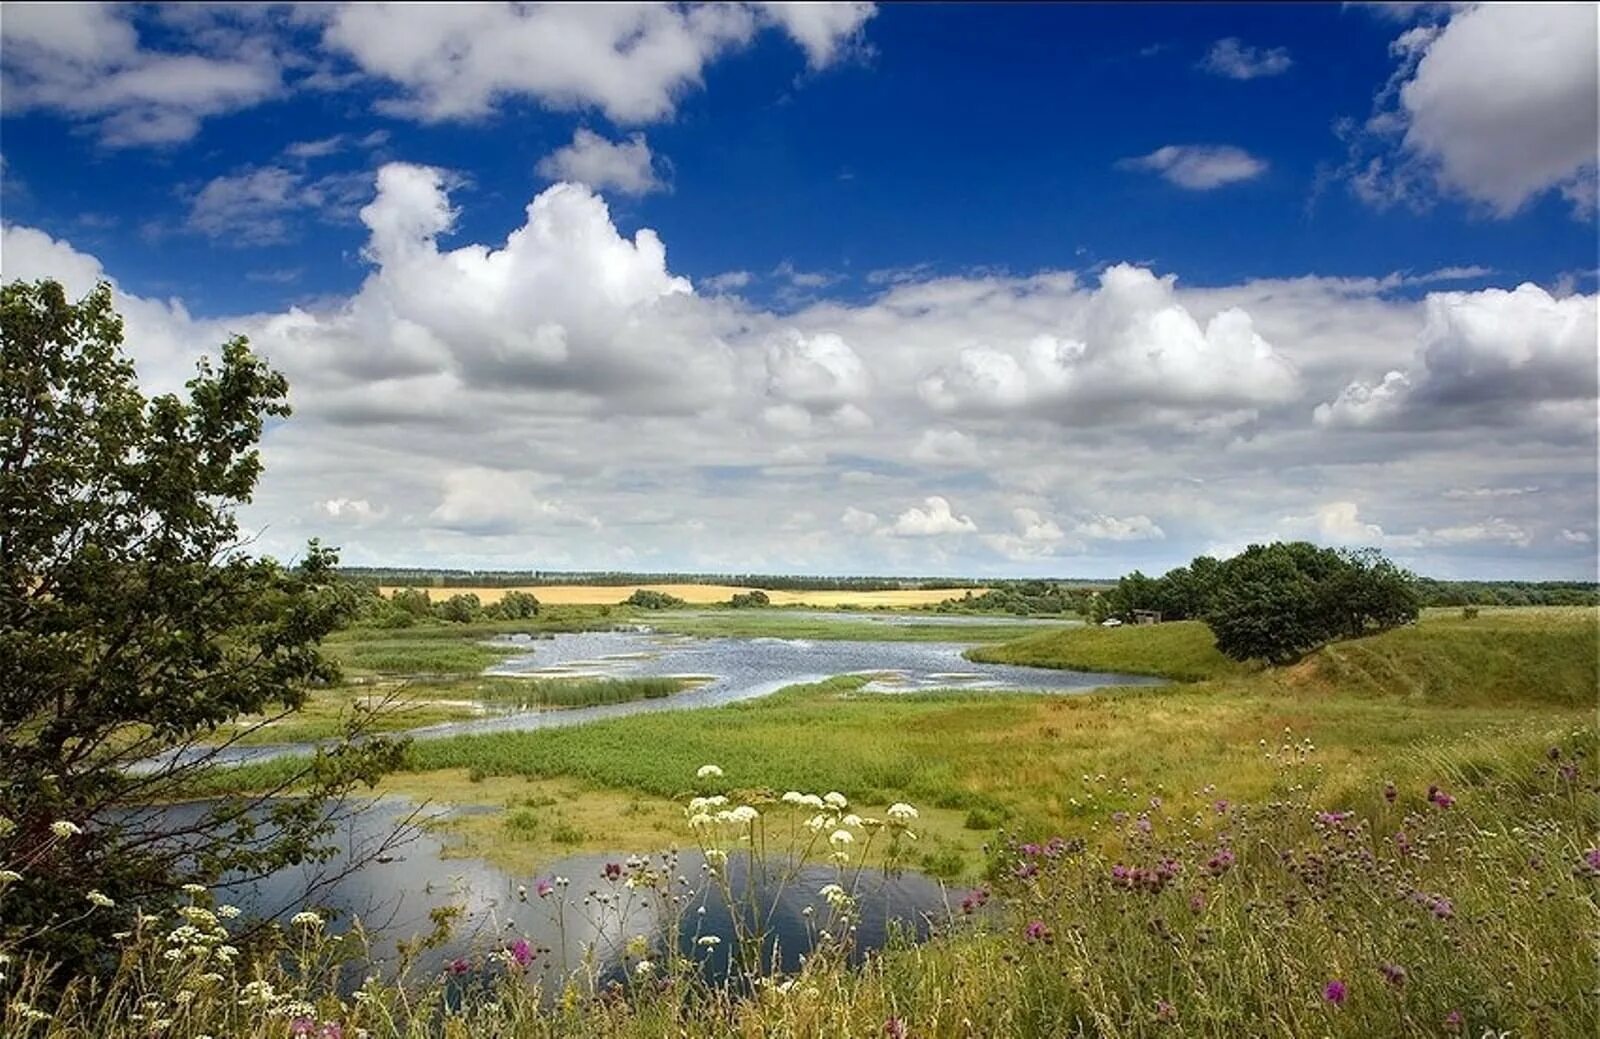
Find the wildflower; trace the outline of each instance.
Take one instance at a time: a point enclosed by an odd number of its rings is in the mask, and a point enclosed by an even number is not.
[[[797,791],[792,790],[784,793],[781,798],[782,802],[795,805],[803,804],[806,796]]]
[[[1323,993],[1325,1000],[1335,1006],[1342,1006],[1346,999],[1347,989],[1345,982],[1338,979],[1333,979],[1328,982],[1324,988]]]
[[[721,778],[725,775],[723,771],[719,766],[713,764],[702,765],[697,771],[696,775],[698,779]]]
[[[609,881],[614,881],[621,878],[623,870],[620,863],[613,862],[609,862],[603,865],[602,873],[604,878]]]
[[[655,964],[649,960],[642,960],[633,968],[637,977],[648,977],[655,969]]]
[[[1153,829],[1153,824],[1146,814],[1140,814],[1136,820],[1135,824],[1141,833],[1149,834]]]
[[[1189,907],[1191,912],[1198,915],[1204,911],[1206,907],[1206,902],[1203,894],[1196,893],[1189,899]]]
[[[1430,785],[1428,792],[1427,800],[1440,809],[1447,809],[1453,806],[1455,802],[1454,797],[1435,786]]]
[[[1042,920],[1034,919],[1027,924],[1024,934],[1027,941],[1032,942],[1037,941],[1050,942],[1052,938],[1052,931]]]
[[[759,818],[759,813],[753,806],[742,805],[735,808],[728,813],[729,821],[737,825],[749,825]]]
[[[1019,852],[1022,856],[1030,858],[1039,856],[1042,852],[1041,846],[1035,843],[1025,843],[1019,847]]]
[[[842,820],[842,825],[848,828],[859,829],[863,828],[865,824],[863,819],[858,815],[852,813],[844,816]]]
[[[7,869],[8,870],[0,870],[0,885],[10,884],[21,880],[23,876],[19,872]]]
[[[979,888],[972,891],[961,901],[961,909],[963,913],[969,915],[986,903],[989,897],[989,892],[985,889]]]
[[[535,957],[534,953],[530,944],[525,938],[518,938],[507,946],[507,952],[516,965],[523,968],[527,967]]]
[[[1392,804],[1398,799],[1398,792],[1395,784],[1391,781],[1384,783],[1383,794],[1385,801]]]
[[[1386,963],[1380,966],[1380,972],[1388,983],[1396,987],[1402,987],[1407,980],[1408,974],[1404,967],[1391,963]]]
[[[311,911],[302,911],[294,915],[291,919],[291,924],[295,926],[310,929],[320,928],[324,922],[320,915]]]
[[[1587,849],[1583,857],[1583,862],[1590,873],[1600,875],[1600,847]]]
[[[206,891],[205,886],[197,883],[185,883],[180,889],[185,893],[191,895],[203,895]]]
[[[831,791],[823,796],[823,801],[828,805],[838,809],[842,809],[848,806],[848,800],[843,794],[836,791]]]
[[[218,905],[215,916],[224,919],[231,919],[236,918],[241,915],[241,911],[239,907],[229,904]]]
[[[527,901],[528,890],[526,886],[519,884],[516,890],[517,897],[519,901],[523,902]]]
[[[704,812],[700,812],[690,817],[689,822],[689,826],[693,829],[701,829],[709,827],[713,824],[714,820],[710,815]]]
[[[465,957],[458,957],[450,962],[447,968],[449,973],[458,976],[465,974],[470,970],[470,963]]]
[[[1216,801],[1213,806],[1215,811],[1218,815],[1226,815],[1230,808],[1230,802],[1225,799],[1221,799]]]
[[[887,817],[892,824],[906,825],[919,817],[918,809],[909,804],[901,802],[890,805],[886,812]]]
[[[66,838],[83,834],[82,828],[69,820],[58,820],[53,822],[50,827],[53,834],[60,838]]]
[[[1171,1023],[1177,1021],[1177,1014],[1173,1005],[1165,1000],[1158,1000],[1156,1006],[1156,1018],[1158,1022],[1165,1023]]]
[[[904,1021],[898,1017],[890,1017],[885,1022],[883,1033],[886,1039],[906,1039],[909,1034]]]
[[[304,1016],[294,1017],[290,1024],[290,1034],[298,1039],[303,1039],[311,1035],[316,1026],[313,1019]]]
[[[343,1039],[344,1035],[342,1025],[337,1022],[325,1022],[318,1034],[318,1039]]]
[[[709,849],[703,854],[706,860],[713,868],[720,868],[726,865],[728,858],[727,852],[719,849]]]
[[[1236,861],[1234,852],[1227,848],[1221,848],[1206,862],[1206,868],[1212,875],[1219,876],[1229,870]]]
[[[829,837],[830,844],[840,848],[853,843],[854,839],[853,835],[846,830],[842,829],[837,829]]]
[[[86,898],[93,906],[101,908],[110,908],[115,905],[114,900],[97,890],[92,890],[87,893]]]
[[[1463,1031],[1464,1021],[1464,1017],[1460,1011],[1453,1009],[1444,1016],[1443,1025],[1445,1031],[1450,1034],[1459,1034]]]
[[[703,935],[698,940],[698,944],[703,947],[709,948],[713,948],[721,943],[721,937],[714,935]]]

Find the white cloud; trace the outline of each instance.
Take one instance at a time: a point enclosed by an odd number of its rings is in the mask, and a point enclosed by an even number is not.
[[[1201,63],[1202,68],[1214,74],[1238,80],[1277,76],[1288,71],[1294,62],[1285,47],[1261,48],[1246,46],[1237,36],[1217,40]]]
[[[316,507],[319,513],[334,520],[362,525],[381,519],[386,515],[386,510],[375,507],[365,499],[353,499],[341,497],[327,499],[317,503]]]
[[[1064,547],[1082,549],[1081,543],[1069,542],[1059,525],[1032,508],[1019,507],[1012,510],[1013,532],[983,536],[983,541],[1000,554],[1014,561],[1023,561],[1051,557]]]
[[[445,473],[441,501],[428,517],[435,525],[468,534],[500,535],[543,526],[580,526],[595,530],[599,525],[597,520],[559,502],[548,500],[536,494],[524,473],[470,466]]]
[[[1144,156],[1119,160],[1118,168],[1157,173],[1170,182],[1185,189],[1203,191],[1253,179],[1263,174],[1268,167],[1266,162],[1237,147],[1228,145],[1166,145]]]
[[[1509,410],[1547,403],[1592,402],[1596,394],[1596,297],[1575,295],[1558,300],[1538,286],[1525,283],[1513,291],[1490,289],[1472,293],[1433,293],[1425,299],[1426,320],[1414,364],[1409,371],[1391,370],[1377,383],[1353,381],[1332,401],[1317,406],[1314,416],[1319,427],[1375,427],[1501,421]]]
[[[750,284],[753,277],[750,271],[743,270],[733,270],[717,274],[703,280],[702,285],[714,292],[722,293],[744,288]]]
[[[656,174],[653,156],[643,133],[635,133],[625,140],[614,142],[581,126],[575,132],[572,142],[539,161],[536,171],[545,178],[582,183],[597,191],[612,188],[625,195],[640,196],[664,189],[665,185]]]
[[[795,329],[788,329],[774,337],[767,347],[766,356],[768,392],[777,398],[813,409],[830,409],[866,397],[871,387],[870,375],[858,354],[837,334],[826,331],[808,337]]]
[[[315,11],[327,19],[324,46],[346,55],[367,75],[387,80],[399,88],[399,95],[382,105],[387,112],[432,121],[479,118],[490,113],[504,100],[526,96],[554,109],[598,108],[615,122],[638,123],[670,117],[680,95],[700,84],[704,68],[719,55],[748,44],[766,23],[779,26],[801,44],[814,68],[827,63],[845,41],[857,34],[870,6],[853,12],[789,12],[760,18],[744,5],[412,5],[360,4]]]
[[[879,528],[880,520],[876,514],[850,505],[842,515],[840,521],[846,530],[853,534],[862,535],[871,533]]]
[[[805,51],[809,67],[819,70],[831,64],[853,45],[859,46],[864,25],[876,12],[876,4],[860,2],[798,3],[774,2],[760,5],[766,16],[780,25]]]
[[[1509,217],[1534,197],[1555,189],[1568,199],[1581,217],[1594,211],[1599,81],[1597,77],[1597,14],[1590,4],[1474,4],[1457,7],[1444,25],[1409,28],[1391,46],[1401,65],[1375,102],[1375,113],[1354,141],[1351,162],[1345,170],[1357,195],[1379,206],[1401,201],[1425,205],[1437,188],[1483,204],[1498,217]]]
[[[1407,534],[1389,533],[1382,526],[1362,519],[1357,503],[1350,501],[1335,501],[1318,506],[1311,517],[1285,517],[1278,532],[1281,536],[1299,536],[1310,533],[1322,542],[1342,546],[1376,547],[1392,551],[1413,551],[1423,549],[1491,544],[1525,547],[1531,542],[1531,535],[1523,526],[1499,517],[1489,517],[1481,520],[1436,528],[1420,527]]]
[[[1146,515],[1134,515],[1123,518],[1100,514],[1074,524],[1073,533],[1081,537],[1095,540],[1126,541],[1159,540],[1165,537],[1164,531]]]
[[[893,537],[918,538],[973,533],[978,529],[975,523],[965,515],[955,515],[947,499],[938,495],[926,497],[923,507],[911,506],[900,514],[887,531]]]
[[[133,22],[135,10],[131,5],[8,3],[0,30],[0,97],[7,112],[54,111],[94,127],[102,143],[111,147],[176,144],[194,137],[205,118],[256,104],[282,91],[280,67],[269,47],[247,39],[230,39],[231,46],[217,47],[215,53],[152,50],[143,45]],[[250,11],[219,12],[216,18],[252,19]]]
[[[240,246],[269,245],[290,240],[295,234],[294,222],[296,214],[319,212],[329,217],[354,219],[358,203],[371,195],[371,175],[364,173],[335,174],[312,179],[300,172],[282,167],[271,166],[247,169],[235,174],[216,177],[204,185],[192,198],[185,225],[193,231]]]
[[[1026,409],[1046,413],[1061,422],[1089,422],[1136,405],[1145,408],[1147,421],[1161,418],[1150,409],[1169,409],[1174,412],[1229,410],[1243,406],[1285,402],[1299,395],[1299,381],[1293,366],[1255,331],[1249,314],[1232,307],[1218,312],[1203,327],[1175,298],[1173,276],[1159,278],[1142,268],[1119,264],[1103,272],[1100,286],[1086,301],[1071,333],[1035,335],[1020,354],[985,346],[962,349],[955,362],[935,370],[920,383],[919,393],[935,409],[951,412],[1001,413]]]
[[[978,464],[981,459],[975,440],[956,429],[930,429],[923,431],[910,452],[911,459],[929,464],[943,466],[970,466]]]
[[[1560,535],[1563,541],[1574,544],[1580,544],[1585,545],[1591,543],[1592,539],[1591,535],[1587,531],[1568,529],[1562,529]]]

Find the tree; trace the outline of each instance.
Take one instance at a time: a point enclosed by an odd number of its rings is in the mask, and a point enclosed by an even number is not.
[[[1339,551],[1301,542],[1254,545],[1218,567],[1216,585],[1204,618],[1212,630],[1219,650],[1234,659],[1263,659],[1275,664],[1292,662],[1310,650],[1334,639],[1356,637],[1416,620],[1420,600],[1414,576],[1392,564],[1376,550]]]
[[[479,618],[482,612],[481,602],[475,593],[459,593],[449,597],[436,607],[437,616],[441,619],[452,623],[468,623]]]
[[[432,603],[427,592],[411,587],[396,589],[389,597],[391,606],[415,619],[429,618],[432,614]]]
[[[770,605],[770,597],[764,590],[757,589],[744,593],[735,593],[730,597],[729,606],[736,608],[744,608],[765,607]]]
[[[538,615],[541,604],[535,595],[518,590],[511,590],[506,592],[496,606],[495,612],[504,619],[516,620],[532,618]]]
[[[0,677],[0,867],[22,874],[4,893],[3,935],[81,962],[95,953],[97,936],[126,926],[127,912],[95,912],[91,890],[122,904],[162,898],[184,881],[264,873],[285,864],[327,857],[338,796],[396,763],[396,745],[382,740],[352,742],[310,757],[261,798],[217,798],[182,820],[154,806],[183,799],[232,738],[221,727],[242,715],[279,716],[300,706],[310,689],[336,680],[337,668],[318,652],[318,640],[342,625],[355,607],[355,592],[334,576],[335,553],[313,542],[297,566],[246,554],[232,510],[250,498],[262,469],[257,449],[265,419],[287,417],[286,380],[254,356],[241,336],[227,341],[216,364],[202,359],[184,397],[172,394],[146,399],[122,350],[123,328],[104,283],[74,305],[55,281],[9,284],[0,289]],[[293,784],[304,796],[274,799]]]
[[[621,605],[653,610],[675,608],[686,604],[684,600],[671,594],[653,590],[640,588],[635,590]]]

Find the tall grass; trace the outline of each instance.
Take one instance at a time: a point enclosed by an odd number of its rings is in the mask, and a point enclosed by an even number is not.
[[[1079,670],[1093,670],[1152,675],[1190,681],[1245,675],[1253,669],[1228,659],[1216,650],[1213,637],[1205,625],[1197,621],[1181,621],[1156,625],[1109,628],[1094,626],[1048,631],[996,645],[982,646],[969,651],[968,656],[975,661]]]

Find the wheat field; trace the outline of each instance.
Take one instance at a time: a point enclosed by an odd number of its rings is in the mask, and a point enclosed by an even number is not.
[[[516,590],[533,593],[542,603],[553,605],[595,605],[620,603],[640,588],[669,594],[695,605],[726,603],[733,594],[754,590],[746,587],[711,584],[648,584],[644,585],[531,585],[515,587],[422,587],[433,601],[441,601],[453,595],[467,593],[475,594],[485,606],[496,603],[509,591]],[[860,609],[927,606],[965,593],[966,589],[897,589],[880,591],[827,590],[799,591],[765,590],[774,606],[807,606],[823,608],[853,607]],[[387,596],[398,590],[398,586],[380,586],[380,592]],[[974,588],[973,595],[981,595],[986,589]]]

